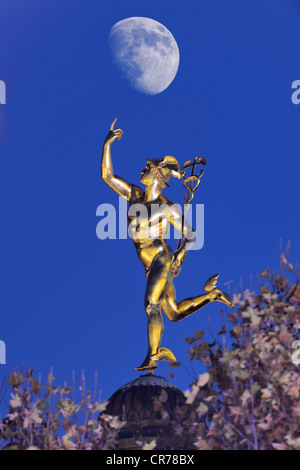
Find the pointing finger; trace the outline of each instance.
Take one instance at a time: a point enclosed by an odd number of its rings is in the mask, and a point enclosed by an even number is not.
[[[115,119],[111,125],[110,128],[110,130],[114,130],[114,126],[117,120],[117,118],[115,118]]]

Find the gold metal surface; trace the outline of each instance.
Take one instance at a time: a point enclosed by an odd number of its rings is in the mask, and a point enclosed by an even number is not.
[[[209,278],[204,287],[206,293],[177,302],[173,280],[180,272],[181,266],[185,259],[187,251],[187,240],[191,240],[193,230],[178,206],[162,194],[163,188],[169,185],[169,180],[171,176],[182,179],[188,191],[184,201],[188,204],[192,200],[195,191],[199,185],[203,170],[199,176],[195,175],[196,166],[206,163],[204,159],[195,157],[194,162],[189,161],[184,164],[181,170],[177,161],[174,157],[168,155],[163,158],[148,159],[145,167],[141,172],[140,182],[145,186],[145,190],[133,184],[114,174],[111,159],[111,145],[116,139],[120,140],[124,132],[120,128],[114,129],[116,118],[111,125],[110,130],[104,142],[101,167],[103,180],[115,191],[129,202],[129,209],[134,204],[141,204],[147,208],[148,217],[137,220],[137,215],[128,215],[130,226],[136,228],[135,221],[139,226],[132,237],[138,257],[145,269],[147,283],[144,304],[148,319],[148,349],[145,359],[136,370],[152,372],[157,366],[159,360],[176,361],[174,354],[168,349],[161,346],[162,337],[164,330],[164,323],[161,311],[162,309],[168,319],[175,322],[179,321],[194,313],[211,302],[219,301],[233,308],[231,297],[216,286],[218,273]],[[170,246],[165,238],[170,223],[181,232],[182,236],[175,251]],[[150,210],[152,203],[159,207],[159,211],[152,214]],[[189,168],[193,169],[191,176],[185,176]]]

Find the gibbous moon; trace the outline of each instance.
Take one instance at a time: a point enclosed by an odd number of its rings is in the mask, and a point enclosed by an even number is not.
[[[110,32],[108,39],[114,62],[128,80],[131,86],[135,89],[143,93],[152,95],[159,94],[168,87],[175,78],[179,65],[179,50],[176,42],[173,36],[167,28],[160,23],[150,18],[138,17],[132,17],[120,21],[113,26]]]

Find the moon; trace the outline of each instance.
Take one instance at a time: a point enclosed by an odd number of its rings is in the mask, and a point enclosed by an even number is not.
[[[108,39],[114,62],[129,82],[132,87],[138,91],[150,95],[155,95],[160,93],[166,89],[174,79],[177,73],[179,65],[179,49],[175,39],[169,30],[162,24],[152,19],[143,17],[132,17],[120,21],[113,26],[109,34]]]

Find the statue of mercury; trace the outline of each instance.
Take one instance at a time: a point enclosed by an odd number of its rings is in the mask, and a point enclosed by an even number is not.
[[[168,155],[163,158],[148,159],[141,173],[140,181],[145,187],[144,191],[141,187],[130,183],[114,173],[111,158],[111,146],[114,141],[122,139],[123,131],[119,128],[114,128],[117,118],[111,125],[110,130],[104,142],[101,167],[103,180],[119,195],[125,198],[129,204],[128,214],[129,226],[129,234],[135,246],[138,258],[144,266],[147,280],[144,305],[148,320],[148,349],[144,361],[135,370],[153,372],[157,367],[157,362],[163,360],[175,362],[176,358],[170,349],[161,346],[164,329],[164,323],[161,310],[172,321],[177,322],[196,312],[209,303],[215,301],[221,302],[233,308],[231,297],[216,286],[218,274],[211,276],[205,284],[204,289],[205,293],[194,297],[190,297],[178,302],[176,298],[176,294],[173,280],[180,272],[180,268],[185,259],[187,251],[187,241],[193,238],[193,229],[186,220],[182,225],[182,213],[179,205],[174,203],[162,194],[163,189],[167,186],[171,176],[181,179],[182,175],[178,162],[174,157]],[[184,238],[179,250],[174,251],[165,239],[170,223],[183,234]],[[130,207],[134,204],[145,205],[147,217],[131,215]],[[151,210],[151,206],[155,204],[157,210]]]

